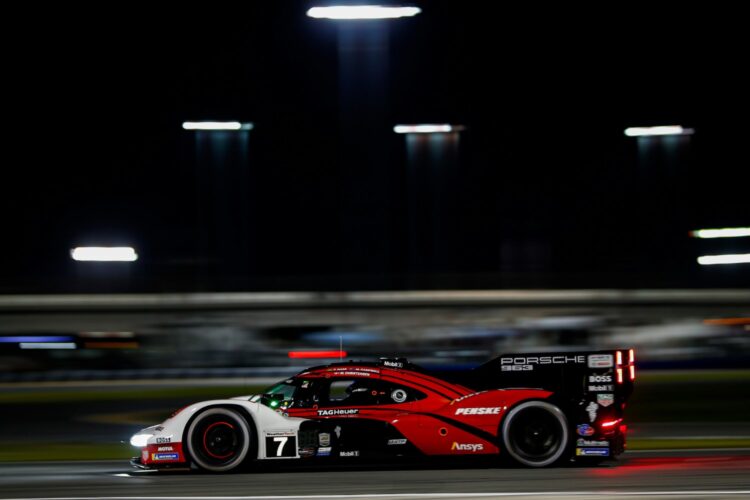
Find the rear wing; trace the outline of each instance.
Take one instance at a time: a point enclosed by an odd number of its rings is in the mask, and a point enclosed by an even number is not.
[[[467,374],[463,384],[477,390],[517,388],[540,388],[548,390],[568,400],[590,399],[608,402],[611,397],[619,403],[624,403],[632,393],[636,375],[634,349],[618,349],[615,350],[571,352],[504,354],[484,364]]]

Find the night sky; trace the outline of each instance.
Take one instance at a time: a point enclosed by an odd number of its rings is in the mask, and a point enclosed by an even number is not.
[[[20,10],[5,20],[15,28],[3,33],[4,112],[0,293],[249,290],[312,290],[450,288],[702,287],[750,285],[750,265],[698,267],[697,255],[750,252],[750,238],[700,241],[687,237],[692,228],[750,226],[748,142],[750,108],[746,16],[727,10],[686,7],[658,10],[648,4],[556,10],[539,4],[523,10],[480,2],[416,2],[424,11],[412,19],[344,24],[305,17],[309,2],[212,3],[164,12],[149,4],[108,4],[109,9]],[[80,245],[131,245],[141,256],[134,264],[73,263],[68,250]],[[625,127],[678,124],[695,129],[693,136],[640,140],[624,136]],[[208,119],[253,122],[252,132],[197,133],[181,130],[182,121]],[[397,123],[454,123],[467,127],[457,135],[415,137],[394,134]]]

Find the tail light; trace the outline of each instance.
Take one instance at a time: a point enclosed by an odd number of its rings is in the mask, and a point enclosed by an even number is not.
[[[627,368],[628,375],[630,381],[635,381],[635,358],[634,349],[629,349],[628,354],[628,360],[627,365],[623,366],[623,351],[616,351],[616,367],[617,383],[622,385],[624,378],[624,369]]]
[[[604,422],[599,425],[603,428],[608,429],[612,428],[621,422],[622,422],[622,418],[620,418],[613,420]]]

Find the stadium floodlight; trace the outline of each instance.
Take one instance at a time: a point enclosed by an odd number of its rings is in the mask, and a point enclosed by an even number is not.
[[[709,265],[732,264],[750,263],[750,253],[748,254],[735,254],[713,255],[700,256],[697,260],[700,265]]]
[[[132,262],[138,260],[138,255],[132,247],[77,247],[71,250],[71,257],[76,261],[120,262]]]
[[[236,121],[228,121],[224,122],[216,121],[197,121],[193,122],[189,121],[190,122],[183,122],[182,127],[185,130],[216,131],[229,131],[252,130],[254,125],[248,122],[244,123]]]
[[[678,125],[669,125],[667,126],[635,127],[626,128],[624,132],[626,136],[633,137],[658,136],[681,135],[692,135],[695,130],[688,128],[684,128]]]
[[[341,5],[337,6],[312,7],[307,11],[307,15],[312,18],[319,19],[344,20],[360,20],[393,19],[407,17],[413,17],[421,12],[420,8],[412,6],[393,6],[371,5]]]
[[[458,132],[464,129],[464,127],[460,125],[440,124],[412,124],[410,125],[400,124],[393,127],[394,132],[398,134],[405,134],[416,133],[421,134],[444,133]]]
[[[703,239],[723,238],[744,237],[750,237],[750,227],[740,227],[737,228],[702,229],[696,230],[689,232],[691,237]]]

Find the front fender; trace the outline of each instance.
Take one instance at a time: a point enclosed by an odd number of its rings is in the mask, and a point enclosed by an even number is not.
[[[306,419],[285,416],[281,412],[275,411],[263,405],[243,399],[218,399],[195,403],[185,407],[160,424],[144,428],[131,438],[131,444],[141,450],[140,461],[143,466],[173,465],[188,462],[187,450],[183,442],[186,430],[193,418],[205,409],[218,406],[235,408],[251,420],[251,426],[256,432],[256,459],[269,458],[263,437],[270,434],[284,434],[297,436],[300,424]]]

